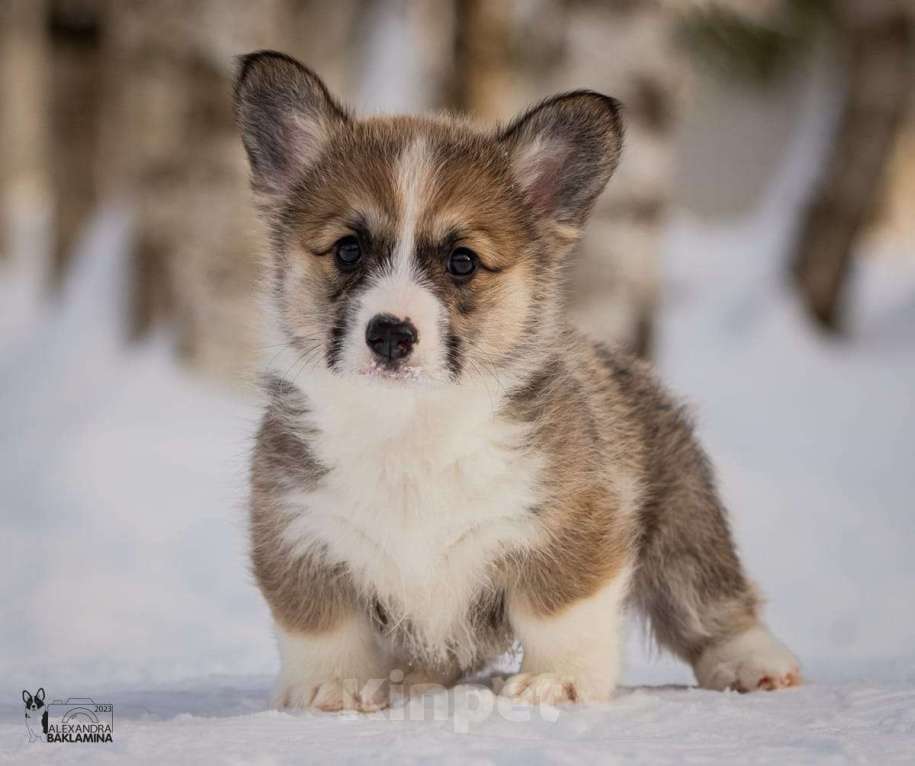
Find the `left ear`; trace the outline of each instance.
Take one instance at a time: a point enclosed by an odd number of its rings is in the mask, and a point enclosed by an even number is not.
[[[35,697],[39,702],[43,703],[45,699],[45,691],[43,688],[39,688],[36,693]]]
[[[289,193],[303,171],[317,160],[334,131],[349,122],[349,115],[335,100],[318,76],[295,59],[274,51],[261,51],[240,57],[234,92],[235,113],[250,162],[253,186],[257,192],[280,197]]]
[[[555,96],[534,107],[516,119],[500,133],[499,138],[509,152],[515,177],[536,212],[558,223],[578,227],[583,225],[596,199],[607,183],[618,163],[623,141],[623,132],[620,103],[615,99],[590,91],[583,90]]]

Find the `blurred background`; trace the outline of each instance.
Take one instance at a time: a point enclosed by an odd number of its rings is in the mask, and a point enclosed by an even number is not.
[[[451,109],[499,122],[554,91],[587,87],[621,98],[625,106],[627,144],[619,171],[597,206],[571,278],[570,309],[588,332],[654,360],[675,390],[694,404],[700,431],[719,470],[741,548],[771,602],[769,621],[817,675],[915,673],[915,512],[915,110],[915,9],[907,0],[414,0],[0,0],[0,534],[5,543],[1,567],[0,674],[16,687],[78,679],[109,683],[171,680],[215,673],[269,674],[275,665],[267,614],[247,574],[244,523],[245,463],[258,412],[250,374],[260,353],[256,291],[261,248],[230,103],[234,55],[268,46],[299,57],[360,113]],[[636,637],[629,681],[690,679],[686,669],[653,663]]]

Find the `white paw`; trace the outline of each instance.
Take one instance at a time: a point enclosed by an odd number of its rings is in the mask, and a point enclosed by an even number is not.
[[[742,692],[750,692],[760,690],[775,690],[799,685],[801,681],[799,665],[793,654],[764,627],[756,626],[720,645],[707,649],[695,664],[694,668],[697,679],[703,688],[715,690],[733,689]]]
[[[327,712],[349,711],[370,712],[381,710],[389,705],[389,697],[388,684],[374,681],[363,683],[350,679],[332,678],[319,683],[309,682],[297,682],[281,684],[273,697],[273,707],[279,709],[305,709],[312,708]]]
[[[552,705],[579,701],[579,695],[573,680],[553,673],[519,673],[509,678],[499,693],[515,702],[530,704],[548,704]]]

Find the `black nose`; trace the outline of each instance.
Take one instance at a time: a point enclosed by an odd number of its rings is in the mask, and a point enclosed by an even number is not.
[[[380,358],[389,362],[397,361],[408,356],[411,352],[417,340],[417,332],[415,326],[408,320],[401,320],[390,314],[380,314],[372,318],[368,324],[366,331],[366,342],[370,349]]]

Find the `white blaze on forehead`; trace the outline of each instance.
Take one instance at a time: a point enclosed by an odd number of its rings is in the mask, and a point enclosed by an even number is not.
[[[397,170],[396,186],[401,198],[399,227],[393,261],[393,269],[395,273],[409,274],[414,272],[416,240],[416,230],[423,204],[428,196],[431,172],[426,143],[423,138],[418,138],[406,147],[399,159]]]
[[[425,139],[417,138],[402,151],[396,167],[395,184],[400,200],[396,240],[390,263],[386,269],[378,274],[361,298],[344,352],[345,366],[354,371],[361,371],[373,360],[364,340],[365,329],[371,318],[379,314],[389,314],[401,319],[410,320],[417,329],[419,340],[406,364],[432,377],[441,377],[446,366],[445,344],[441,336],[445,307],[425,282],[418,268],[416,259],[417,227],[431,188],[433,162]]]

